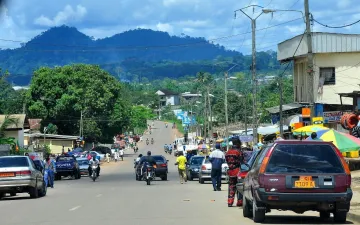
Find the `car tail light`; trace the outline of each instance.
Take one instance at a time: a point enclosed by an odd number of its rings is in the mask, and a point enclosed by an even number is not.
[[[266,154],[262,162],[259,172],[259,174],[264,174],[266,170],[267,165],[268,165],[270,158],[271,155],[276,145],[272,147]]]
[[[237,177],[243,179],[245,178],[248,172],[239,172]]]
[[[159,166],[164,167],[168,166],[166,165],[168,164],[162,164]]]
[[[206,166],[204,165],[202,165],[201,168],[201,170],[206,170]]]
[[[346,182],[347,187],[351,187],[351,173],[349,167],[342,154],[336,147],[335,150],[339,158],[344,169],[347,176],[347,184]]]
[[[27,171],[20,171],[16,172],[16,176],[27,176],[31,175],[31,171],[29,170],[25,170]]]

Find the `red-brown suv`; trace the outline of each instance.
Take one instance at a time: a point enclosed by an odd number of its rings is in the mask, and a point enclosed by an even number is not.
[[[278,141],[273,144],[268,146],[259,154],[247,175],[244,182],[243,213],[244,217],[252,217],[255,222],[264,222],[266,213],[272,209],[283,210],[291,210],[297,213],[301,214],[307,211],[316,211],[320,212],[320,217],[326,219],[330,217],[330,213],[333,213],[335,222],[345,222],[350,207],[350,203],[353,194],[351,188],[351,176],[349,168],[340,151],[331,142],[313,141]]]

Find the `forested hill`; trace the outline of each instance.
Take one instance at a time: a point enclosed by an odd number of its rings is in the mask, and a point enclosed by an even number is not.
[[[42,66],[60,66],[68,64],[77,63],[98,64],[103,68],[115,75],[127,80],[132,80],[136,77],[145,77],[151,80],[166,77],[176,78],[187,75],[192,75],[201,70],[205,70],[209,71],[223,68],[214,68],[214,59],[230,62],[234,62],[239,64],[238,70],[248,70],[252,58],[235,51],[228,50],[221,46],[215,44],[202,38],[196,38],[183,35],[181,36],[171,36],[165,32],[156,31],[145,29],[130,30],[107,38],[97,40],[82,33],[73,27],[63,26],[52,28],[35,37],[27,43],[23,43],[20,48],[9,50],[0,50],[0,68],[10,71],[9,80],[19,85],[24,85],[28,84],[31,78],[32,71]],[[258,64],[257,69],[275,68],[279,65],[276,60],[276,53],[272,52],[263,52],[258,54]]]

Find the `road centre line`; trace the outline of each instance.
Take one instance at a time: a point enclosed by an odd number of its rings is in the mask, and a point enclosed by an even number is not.
[[[78,209],[82,206],[76,206],[70,209],[69,210],[69,211],[73,211]]]

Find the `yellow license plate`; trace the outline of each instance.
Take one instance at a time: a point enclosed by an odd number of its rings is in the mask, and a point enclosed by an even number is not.
[[[0,173],[0,177],[14,177],[15,175],[15,173]]]
[[[300,176],[300,179],[297,181],[295,181],[295,185],[293,185],[297,188],[314,188],[315,186],[315,181],[313,181],[311,176]]]

